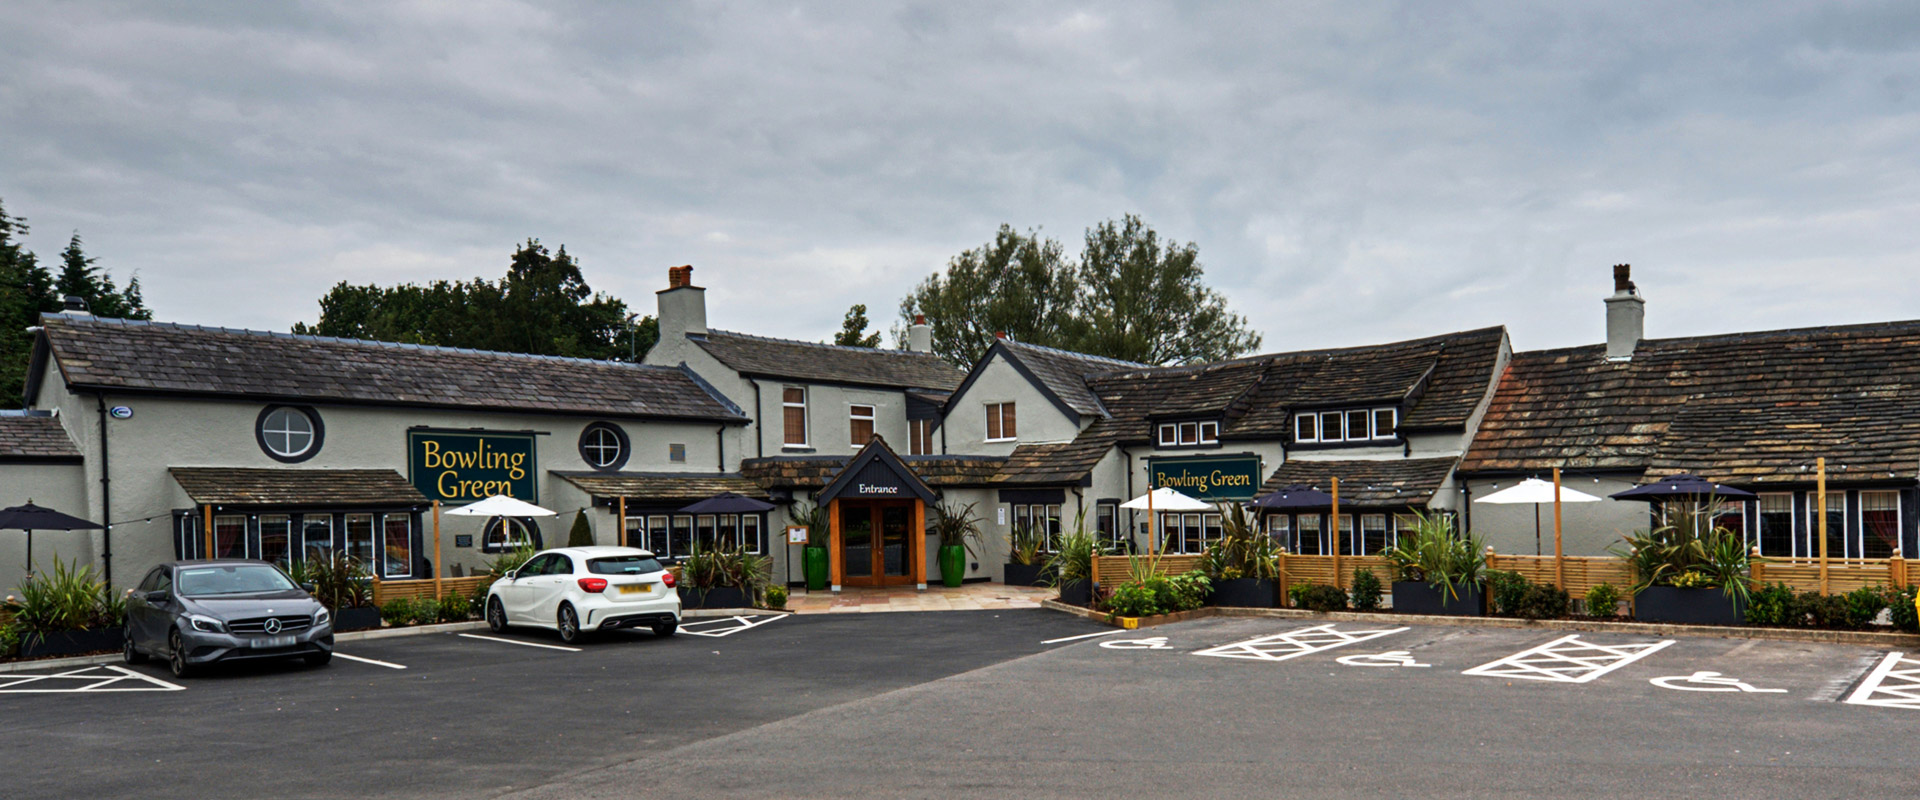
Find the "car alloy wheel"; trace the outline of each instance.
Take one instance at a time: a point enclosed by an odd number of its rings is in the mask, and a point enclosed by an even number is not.
[[[571,644],[580,638],[580,632],[577,614],[571,606],[562,606],[559,611],[558,620],[559,632],[563,641]]]
[[[180,678],[188,677],[194,669],[186,661],[184,645],[177,629],[169,634],[169,658],[168,662],[170,670],[175,677]]]
[[[123,659],[126,664],[135,665],[145,663],[148,659],[147,655],[139,651],[136,646],[132,626],[127,626],[124,631]]]
[[[495,596],[489,600],[486,617],[489,627],[495,633],[505,632],[508,626],[507,619],[502,602]]]

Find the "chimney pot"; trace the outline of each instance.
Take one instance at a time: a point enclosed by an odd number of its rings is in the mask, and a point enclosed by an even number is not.
[[[924,314],[916,314],[914,318],[914,325],[924,325],[928,323]]]
[[[89,305],[83,297],[76,295],[65,295],[62,299],[64,313],[75,315],[90,315]]]
[[[1644,324],[1645,302],[1630,278],[1630,265],[1614,265],[1615,293],[1605,300],[1607,333],[1606,356],[1609,361],[1630,361],[1639,342],[1644,336]]]
[[[1630,264],[1620,264],[1613,267],[1615,289],[1616,293],[1633,293],[1637,288],[1630,278]]]
[[[1006,331],[995,331],[995,338],[999,340],[1006,340],[1008,337]]]
[[[693,269],[691,265],[676,266],[669,269],[669,289],[692,286],[691,275]]]

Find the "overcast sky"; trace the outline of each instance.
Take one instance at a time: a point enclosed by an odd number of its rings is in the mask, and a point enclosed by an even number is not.
[[[1085,227],[1131,211],[1168,236],[1197,243],[1210,280],[1266,337],[1265,350],[1358,344],[1506,323],[1520,350],[1600,342],[1611,264],[1629,262],[1648,301],[1649,336],[1920,318],[1920,4],[1615,4],[1310,4],[936,3],[892,5],[445,3],[120,5],[0,2],[0,201],[31,224],[30,246],[52,259],[75,228],[118,280],[137,270],[159,319],[282,330],[317,316],[316,299],[337,281],[386,283],[502,275],[515,243],[532,236],[577,254],[592,285],[649,312],[670,265],[693,263],[715,327],[816,340],[829,336],[849,304],[863,301],[885,325],[910,287],[1005,222],[1060,237],[1077,254]]]

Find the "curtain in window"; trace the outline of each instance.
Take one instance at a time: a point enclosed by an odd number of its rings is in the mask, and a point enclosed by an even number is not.
[[[1863,538],[1863,556],[1867,558],[1890,558],[1899,543],[1899,527],[1898,492],[1873,491],[1861,493],[1862,520],[1865,531]]]

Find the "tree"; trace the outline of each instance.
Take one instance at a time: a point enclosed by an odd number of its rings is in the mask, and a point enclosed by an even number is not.
[[[90,313],[104,317],[147,320],[152,318],[151,311],[145,307],[136,273],[131,279],[125,292],[116,287],[109,273],[95,266],[97,259],[84,254],[81,236],[77,231],[71,237],[68,245],[61,253],[62,269],[55,283],[58,298],[63,301],[66,296],[78,296],[86,302]]]
[[[589,547],[595,545],[591,526],[584,514],[584,510],[576,513],[576,517],[570,529],[567,547]]]
[[[95,265],[98,260],[85,254],[77,231],[61,254],[61,272],[58,279],[18,240],[30,231],[24,218],[11,216],[0,206],[0,407],[18,407],[24,399],[22,395],[34,337],[25,329],[39,324],[41,314],[62,311],[64,295],[71,294],[85,298],[91,311],[99,316],[151,319],[152,313],[146,306],[136,274],[124,291],[117,289],[106,272]]]
[[[1087,230],[1083,252],[1077,262],[1066,260],[1061,244],[1034,231],[1022,234],[1003,224],[992,242],[952,258],[945,271],[926,278],[901,304],[902,321],[924,313],[933,328],[934,351],[957,364],[971,364],[986,352],[1000,331],[1017,341],[1149,364],[1193,363],[1233,357],[1259,347],[1261,336],[1247,329],[1245,319],[1228,311],[1223,297],[1205,285],[1196,244],[1165,242],[1137,216],[1128,215],[1118,222],[1107,221]],[[896,329],[896,338],[903,338],[904,324]]]
[[[836,334],[833,344],[843,346],[873,348],[880,346],[881,334],[877,331],[871,334],[865,333],[869,323],[866,312],[867,308],[865,304],[853,304],[844,317],[842,330]]]
[[[997,333],[1004,332],[1019,341],[1055,347],[1072,347],[1079,325],[1072,312],[1076,277],[1066,263],[1060,243],[1033,231],[1023,234],[1003,223],[990,243],[963,252],[949,261],[945,271],[928,277],[900,304],[903,322],[924,313],[932,327],[933,351],[955,364],[971,364],[986,352]],[[896,331],[896,339],[904,339],[904,326]]]
[[[564,247],[552,252],[532,238],[514,251],[506,275],[501,280],[437,281],[424,285],[406,284],[391,286],[337,284],[319,300],[321,315],[315,324],[296,323],[294,333],[524,353],[616,360],[641,359],[658,337],[657,325],[650,316],[635,322],[622,301],[593,291]]]
[[[1076,315],[1084,327],[1080,332],[1078,350],[1117,359],[1152,364],[1196,363],[1227,359],[1260,347],[1261,335],[1247,329],[1246,319],[1229,311],[1224,297],[1205,285],[1196,244],[1164,241],[1136,215],[1126,215],[1117,226],[1113,221],[1103,222],[1086,232],[1086,244],[1076,270],[1082,291],[1076,302]]]

